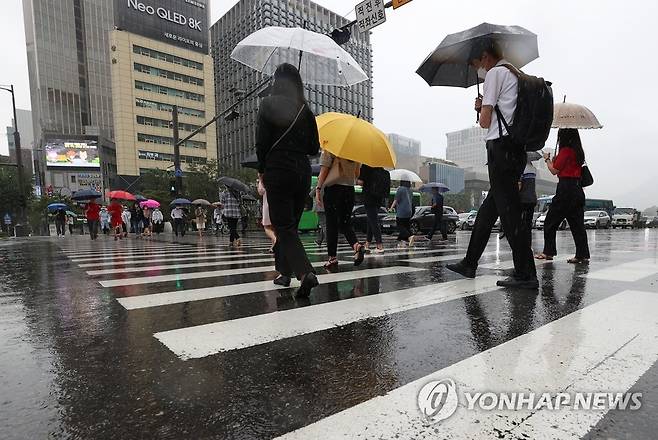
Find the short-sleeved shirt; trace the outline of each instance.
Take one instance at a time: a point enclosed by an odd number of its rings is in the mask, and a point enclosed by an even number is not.
[[[561,147],[558,154],[553,161],[553,167],[558,170],[558,178],[580,178],[582,175],[582,166],[578,162],[575,150],[569,147]]]
[[[118,222],[120,222],[122,218],[122,213],[123,209],[121,205],[117,203],[111,203],[108,207],[108,209],[107,209],[110,214],[113,223]]]
[[[183,209],[179,207],[175,207],[171,212],[171,217],[174,219],[181,219],[184,217],[184,213]]]
[[[331,153],[323,149],[320,159],[320,166],[331,169],[335,161],[338,161],[340,173],[340,177],[336,181],[331,182],[329,186],[337,185],[354,186],[356,178],[357,169],[361,166],[359,163],[337,157]]]
[[[412,197],[413,197],[411,189],[403,186],[400,186],[397,190],[395,195],[396,207],[396,218],[411,218],[413,214],[412,211]]]
[[[223,214],[226,218],[237,219],[242,217],[240,204],[240,200],[234,194],[229,191],[225,191],[220,197],[220,201],[223,206]]]
[[[486,140],[492,140],[500,137],[498,116],[495,110],[495,106],[497,105],[506,121],[508,125],[512,125],[514,113],[516,109],[518,94],[518,77],[502,64],[511,64],[505,60],[500,60],[494,67],[487,72],[483,86],[483,92],[482,105],[494,107],[492,117],[491,124],[485,137]],[[503,136],[508,135],[503,123],[502,128]]]
[[[86,213],[87,220],[95,221],[100,219],[100,205],[97,204],[92,202],[88,204],[87,208]]]

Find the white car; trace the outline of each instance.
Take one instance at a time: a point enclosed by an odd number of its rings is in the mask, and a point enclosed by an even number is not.
[[[464,213],[458,214],[458,217],[457,228],[463,230],[467,229],[466,223],[470,215],[472,215],[470,212],[468,213]]]
[[[632,228],[636,211],[634,208],[615,208],[612,218],[612,225],[613,229],[618,227],[623,228]]]
[[[543,213],[535,220],[534,227],[537,229],[543,229],[547,213]],[[566,220],[563,220],[559,227],[560,230],[564,230],[567,228],[568,224]]]
[[[603,211],[586,211],[584,214],[584,218],[585,228],[592,228],[596,229],[605,228],[610,228],[612,221],[610,217],[607,212]]]
[[[472,213],[474,214],[470,214],[466,221],[462,225],[462,230],[467,230],[465,229],[472,230],[474,226],[474,225],[477,215],[477,213]],[[493,227],[493,229],[500,229],[500,218],[498,217]]]

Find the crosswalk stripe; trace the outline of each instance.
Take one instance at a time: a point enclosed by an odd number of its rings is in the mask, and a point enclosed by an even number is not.
[[[182,264],[170,264],[151,266],[130,267],[115,269],[104,269],[87,271],[86,273],[91,276],[107,275],[140,272],[148,272],[164,270],[173,270],[202,267],[216,267],[243,264],[267,262],[273,261],[273,257],[266,257],[244,260],[235,261],[201,262]]]
[[[352,323],[370,318],[379,317],[440,303],[493,290],[498,277],[492,276],[485,276],[472,280],[459,280],[348,299],[232,320],[156,333],[155,337],[181,359],[185,360],[204,357],[221,352],[239,349],[306,334]]]
[[[118,287],[132,285],[149,284],[161,282],[166,282],[218,277],[233,275],[239,275],[255,273],[265,273],[275,271],[275,266],[258,266],[245,268],[198,272],[181,273],[175,274],[146,276],[142,277],[122,278],[98,281],[104,287]],[[322,262],[310,263],[314,267],[321,267],[326,263]],[[145,267],[144,271],[148,270]]]
[[[212,250],[204,248],[199,248],[193,251],[176,252],[178,251],[157,253],[145,255],[125,256],[116,256],[81,258],[72,258],[71,262],[110,261],[120,261],[126,258],[138,261],[141,260],[149,260],[154,257],[170,257],[174,258],[178,256],[186,256],[197,255],[201,256],[206,255],[212,255],[232,257],[232,256],[239,257],[243,255],[258,255],[256,254],[248,254],[241,251]]]
[[[108,254],[106,253],[95,256],[85,256],[71,255],[67,257],[73,260],[84,260],[88,261],[95,260],[105,260],[125,258],[133,257],[138,258],[144,258],[152,256],[167,255],[173,255],[184,254],[188,255],[194,253],[203,253],[208,252],[220,254],[239,254],[244,252],[237,250],[229,250],[217,248],[213,248],[197,247],[199,248],[185,249],[177,249],[175,248],[162,250],[142,251],[120,253]]]
[[[589,279],[593,279],[613,281],[634,282],[647,277],[658,273],[658,264],[655,258],[649,258],[636,261],[617,265],[589,273],[581,276]]]
[[[491,263],[481,264],[478,265],[478,268],[490,269],[499,270],[506,270],[514,268],[514,264],[513,260],[507,260],[501,261]],[[535,266],[543,266],[544,264],[551,263],[555,264],[557,262],[553,260],[535,260]]]
[[[64,249],[59,249],[66,254],[96,254],[106,252],[122,252],[129,251],[150,250],[154,250],[168,248],[193,248],[197,246],[182,244],[166,243],[156,242],[149,242],[142,245],[130,246],[126,246],[119,244],[116,246],[107,247],[101,246],[85,249],[72,249],[68,250]]]
[[[422,264],[425,263],[429,263],[454,260],[463,258],[462,254],[457,255],[450,255],[436,256],[421,258],[414,258],[402,260],[399,260],[403,262],[416,263]],[[484,252],[481,256],[487,256],[501,254],[497,251],[492,251],[490,252]]]
[[[524,438],[561,440],[581,438],[606,414],[608,410],[575,410],[567,406],[554,410],[533,411],[525,409],[510,411],[467,410],[462,392],[517,391],[551,392],[598,391],[621,392],[628,390],[658,359],[658,328],[654,312],[658,307],[658,295],[652,292],[624,291],[481,353],[475,355],[391,391],[277,438],[284,440],[315,439],[375,438],[379,439],[462,438],[466,432],[469,438]],[[455,381],[460,402],[455,414],[437,424],[426,424],[418,408],[418,393],[427,382],[449,378]]]
[[[398,249],[400,248],[387,248],[385,253],[382,255],[387,255],[391,256],[396,255],[402,255],[410,253],[414,253],[418,254],[435,252],[440,251],[447,251],[466,250],[461,248],[456,248],[453,244],[445,247],[439,248],[428,249],[423,247],[419,248],[413,247]],[[307,255],[319,256],[324,255],[328,255],[326,251],[322,252],[307,252]],[[339,255],[354,253],[354,251],[350,249],[350,250],[336,252]]]
[[[253,282],[205,288],[191,289],[136,296],[117,298],[118,302],[128,310],[153,307],[187,302],[204,300],[272,290],[286,289],[283,287],[275,285],[270,281]],[[320,283],[328,283],[352,280],[359,278],[366,278],[401,274],[421,271],[426,269],[407,267],[393,266],[391,267],[374,269],[358,270],[317,276]]]
[[[231,255],[229,256],[220,254],[214,255],[208,255],[204,253],[200,256],[188,257],[183,257],[173,256],[149,259],[136,259],[108,261],[102,262],[77,264],[82,268],[97,267],[134,265],[135,264],[140,265],[167,262],[202,261],[207,261],[211,260],[218,261],[232,260],[236,262],[229,264],[241,264],[253,261],[243,260],[243,258],[252,257],[258,257],[262,260],[268,260],[274,258],[265,254],[251,254]]]

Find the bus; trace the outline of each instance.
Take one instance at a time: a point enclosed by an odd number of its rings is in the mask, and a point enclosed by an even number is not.
[[[606,199],[586,199],[585,202],[584,211],[598,210],[606,211],[612,219],[613,212],[615,208],[613,201]],[[537,198],[537,203],[535,210],[534,220],[543,213],[547,212],[554,196],[545,196]]]
[[[313,210],[313,192],[311,192],[307,198],[304,210],[298,226],[299,231],[304,232],[317,230],[319,226],[319,220],[317,214]],[[355,187],[355,206],[363,204],[363,190],[361,186],[357,185]],[[413,205],[417,207],[421,205],[421,196],[420,192],[413,192]],[[389,195],[386,201],[386,208],[391,204],[397,190],[397,188],[391,188]],[[312,176],[311,188],[315,188],[317,184],[317,176]]]

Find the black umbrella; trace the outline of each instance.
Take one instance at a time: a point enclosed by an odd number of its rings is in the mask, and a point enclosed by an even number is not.
[[[229,177],[223,176],[218,179],[219,183],[237,192],[250,193],[251,189],[247,185],[240,181],[236,179]]]
[[[76,201],[89,200],[100,198],[102,195],[101,193],[92,189],[83,189],[76,191],[72,197],[71,198]]]
[[[258,159],[256,154],[253,154],[245,159],[245,160],[241,162],[241,166],[246,168],[257,169],[258,169]]]
[[[484,81],[477,76],[477,70],[469,63],[477,50],[492,40],[498,43],[502,50],[504,58],[519,69],[538,57],[537,35],[519,26],[508,26],[483,23],[473,28],[446,36],[436,49],[430,54],[416,71],[430,86],[449,86],[466,88]]]

